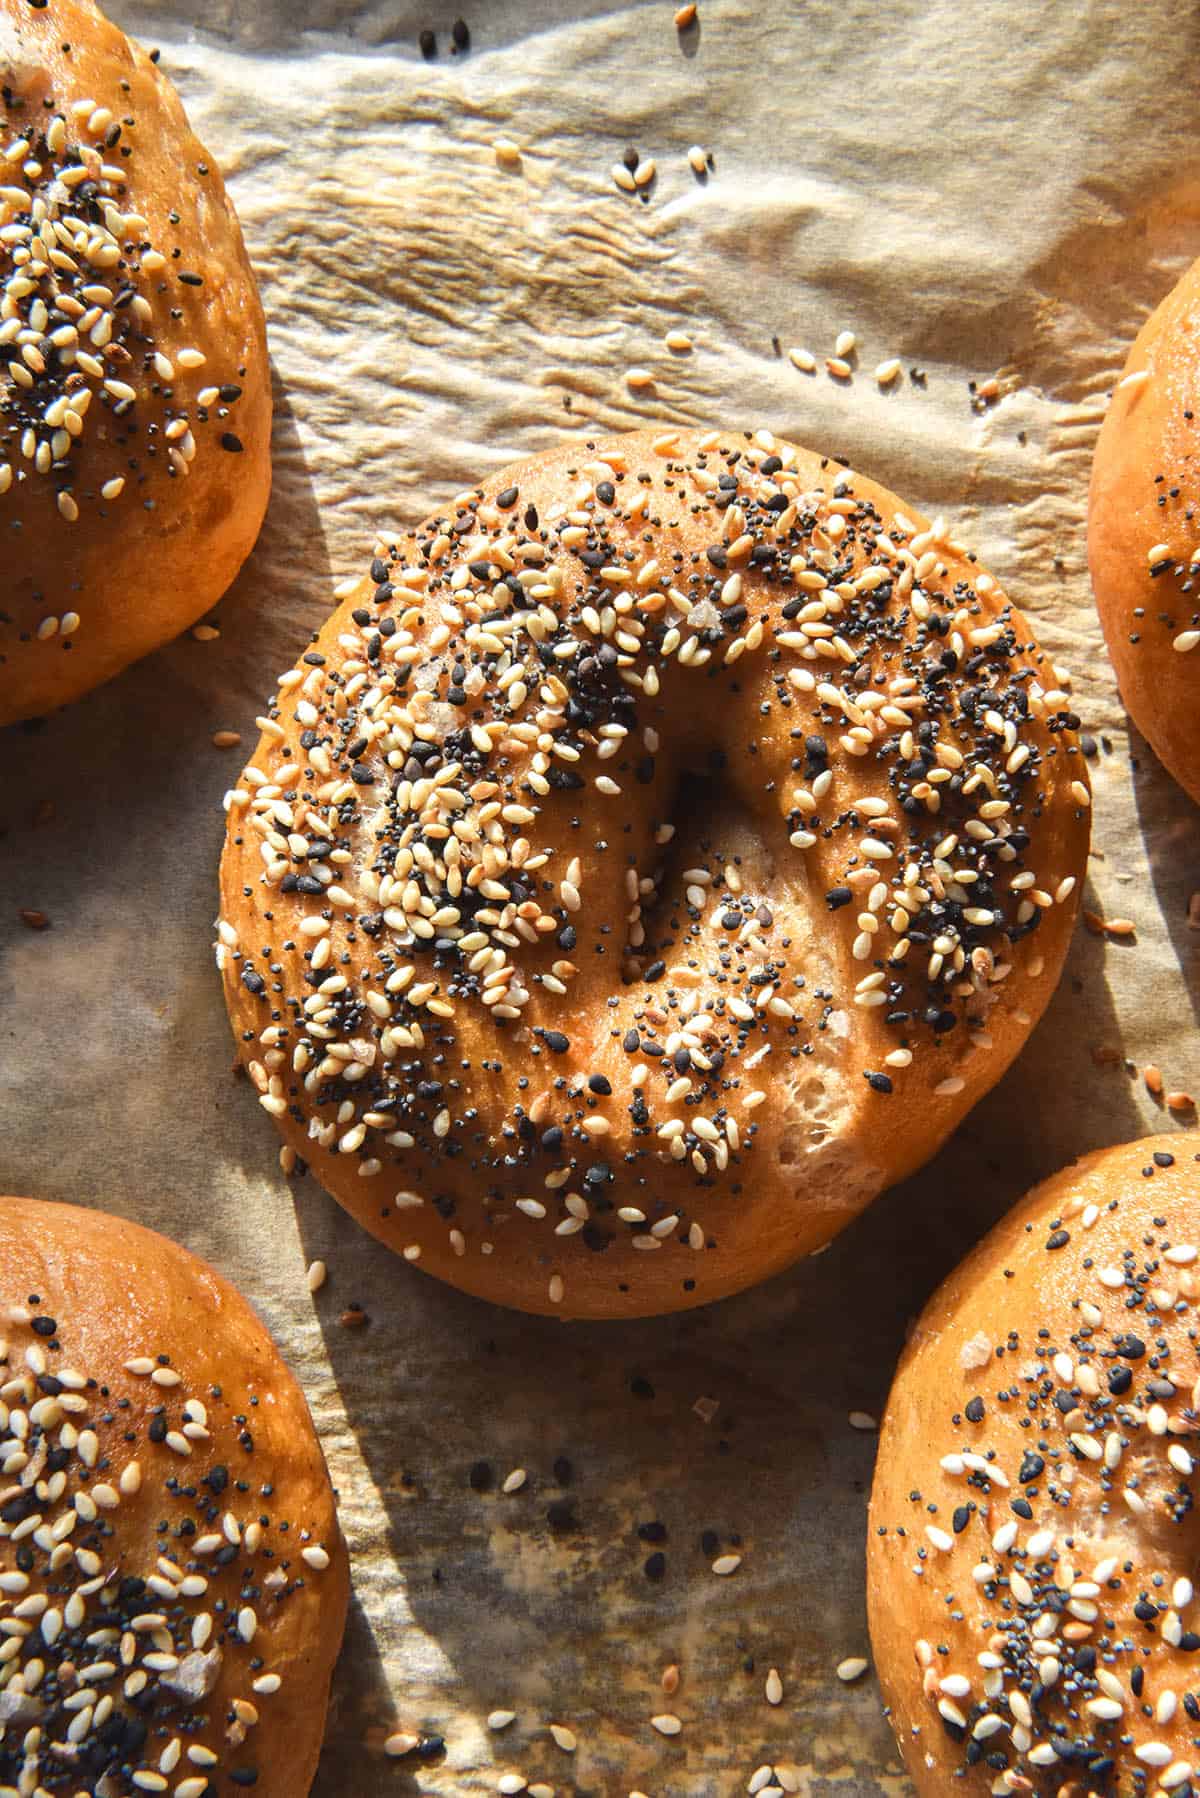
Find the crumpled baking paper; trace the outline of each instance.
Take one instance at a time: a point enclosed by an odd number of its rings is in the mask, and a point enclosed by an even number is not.
[[[103,1205],[164,1229],[215,1261],[260,1307],[304,1381],[341,1498],[356,1587],[316,1796],[494,1792],[506,1771],[579,1797],[725,1798],[769,1765],[788,1791],[891,1795],[901,1774],[872,1676],[840,1685],[834,1665],[866,1650],[862,1554],[874,1439],[849,1414],[879,1414],[907,1324],[958,1255],[1033,1181],[1083,1150],[1168,1125],[1137,1072],[1158,1063],[1168,1088],[1200,1090],[1197,943],[1187,909],[1200,875],[1195,812],[1125,723],[1089,599],[1084,538],[1086,483],[1096,429],[1131,336],[1200,245],[1194,123],[1200,44],[1187,0],[1076,0],[1027,12],[1001,0],[808,1],[700,0],[699,29],[676,33],[671,0],[461,0],[472,47],[450,55],[454,10],[396,0],[111,0],[120,23],[155,44],[231,185],[264,289],[276,381],[275,492],[259,547],[214,616],[219,640],[183,639],[63,714],[0,740],[0,1189]],[[1094,745],[1095,843],[1087,908],[1138,926],[1122,943],[1080,931],[1057,998],[1016,1066],[924,1173],[885,1197],[818,1261],[715,1309],[633,1326],[571,1326],[494,1311],[427,1280],[368,1239],[310,1181],[284,1182],[270,1123],[239,1080],[210,951],[223,795],[253,744],[255,713],[372,543],[520,453],[650,420],[765,425],[848,459],[931,513],[952,516],[1068,668]],[[647,203],[619,192],[609,171],[629,144],[658,165]],[[851,381],[831,380],[822,364],[843,328],[859,338]],[[385,1737],[419,1737],[428,1756],[384,1757]],[[884,392],[871,371],[895,354],[905,374]],[[331,1276],[312,1300],[303,1271],[318,1256]],[[685,160],[693,143],[713,152],[703,181]],[[519,168],[498,165],[498,136],[521,146]],[[743,1556],[731,1578],[709,1572],[716,1552]],[[242,751],[215,750],[216,729],[241,730]],[[996,379],[1000,396],[973,404],[968,385]],[[801,374],[790,348],[809,348],[820,372]],[[672,328],[694,339],[688,355],[664,348]],[[435,62],[416,47],[422,27],[437,31]],[[18,909],[43,910],[50,928],[30,931]],[[629,368],[649,369],[654,387],[633,393]],[[666,1738],[649,1721],[666,1712],[683,1726]]]

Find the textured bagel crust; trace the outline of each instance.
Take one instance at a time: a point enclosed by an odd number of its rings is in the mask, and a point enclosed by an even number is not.
[[[176,91],[147,55],[86,0],[0,0],[0,405],[0,724],[46,712],[90,689],[189,626],[223,595],[255,542],[270,489],[271,391],[263,313],[239,227],[216,164],[190,130]]]
[[[909,1773],[922,1797],[1034,1791],[1047,1794],[1191,1792],[1200,1776],[1200,1608],[1193,1596],[1198,1544],[1193,1459],[1197,1451],[1200,1175],[1189,1137],[1175,1133],[1091,1154],[1039,1186],[984,1239],[935,1294],[914,1329],[896,1376],[882,1428],[871,1504],[868,1567],[870,1628],[879,1678]]]
[[[1198,261],[1161,303],[1137,337],[1101,429],[1094,460],[1089,504],[1088,551],[1093,587],[1108,650],[1126,708],[1165,766],[1195,800],[1200,798],[1200,568],[1192,564],[1200,555],[1200,431],[1195,418],[1200,395],[1200,265]]]
[[[204,1263],[159,1235],[101,1212],[18,1198],[0,1198],[0,1611],[8,1644],[21,1635],[20,1651],[0,1668],[0,1790],[135,1798],[147,1791],[206,1798],[252,1786],[258,1798],[301,1798],[311,1787],[322,1740],[331,1674],[343,1631],[350,1581],[330,1484],[303,1396],[263,1326],[240,1295]]]
[[[479,1296],[565,1316],[641,1315],[697,1304],[747,1286],[823,1245],[881,1189],[921,1164],[1011,1061],[1054,989],[1072,924],[1088,841],[1088,789],[1066,700],[1022,617],[959,547],[864,477],[764,434],[674,432],[556,448],[486,481],[411,536],[377,545],[371,571],[281,683],[265,733],[230,803],[217,953],[247,1070],[290,1147],[367,1227],[416,1264]]]

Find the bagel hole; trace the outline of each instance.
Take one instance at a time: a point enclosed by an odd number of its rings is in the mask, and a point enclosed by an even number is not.
[[[668,844],[651,847],[649,864],[638,868],[639,875],[655,879],[655,891],[642,899],[641,924],[646,940],[635,947],[634,979],[640,978],[640,967],[684,950],[697,921],[687,902],[687,871],[704,869],[710,878],[704,889],[731,908],[745,908],[770,890],[775,861],[747,813],[732,794],[722,790],[723,767],[718,763],[707,769],[684,769],[677,778],[670,802],[659,822],[672,825],[674,833]],[[704,931],[710,927],[714,900],[704,905]]]
[[[722,769],[685,769],[677,779],[665,820],[675,827],[670,843],[650,850],[651,859],[637,873],[656,879],[656,891],[642,900],[641,922],[646,936],[627,961],[628,979],[638,981],[652,962],[666,961],[668,969],[690,961],[707,974],[715,965],[739,989],[738,967],[754,966],[753,956],[738,953],[744,927],[755,919],[773,957],[786,941],[790,969],[802,976],[803,986],[789,989],[800,1014],[796,1037],[788,1039],[774,1021],[768,1038],[772,1053],[741,1078],[747,1086],[760,1084],[774,1094],[783,1113],[778,1141],[781,1167],[794,1178],[797,1198],[824,1200],[835,1209],[857,1209],[877,1192],[880,1180],[872,1158],[843,1138],[851,1106],[843,1060],[851,1032],[846,1012],[827,1003],[836,987],[825,931],[825,904],[809,898],[803,864],[790,862],[784,876],[762,822],[725,784]],[[686,890],[689,870],[706,870],[708,897],[699,918],[689,907]]]

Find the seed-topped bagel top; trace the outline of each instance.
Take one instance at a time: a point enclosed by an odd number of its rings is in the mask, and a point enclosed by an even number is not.
[[[152,58],[84,0],[0,0],[0,655],[0,722],[41,712],[81,692],[184,627],[219,598],[253,542],[269,490],[270,385],[263,317],[239,228],[215,162],[190,131],[177,95]],[[159,556],[168,541],[176,577],[165,581]]]
[[[1088,791],[1069,701],[1021,615],[960,546],[867,479],[767,433],[640,433],[541,455],[464,494],[414,535],[378,541],[369,575],[281,683],[255,756],[230,800],[219,951],[233,1021],[263,1104],[338,1197],[397,1249],[462,1286],[527,1306],[603,1314],[669,1309],[733,1290],[820,1245],[880,1187],[919,1163],[1007,1064],[1052,990],[1072,921],[1088,836]]]
[[[0,1793],[132,1798],[145,1792],[200,1798],[251,1787],[268,1798],[297,1798],[308,1790],[320,1749],[326,1696],[345,1616],[349,1579],[329,1483],[302,1395],[256,1316],[227,1284],[183,1249],[116,1217],[63,1205],[3,1197],[0,1210]]]
[[[1200,1248],[1200,1171],[1187,1136],[1171,1134],[1101,1151],[1047,1181],[998,1225],[934,1296],[915,1329],[896,1378],[882,1430],[871,1512],[869,1588],[875,1660],[908,1768],[922,1794],[1039,1792],[1190,1793],[1200,1777],[1200,1626],[1193,1586],[1197,1562],[1195,1484],[1200,1375],[1196,1313]]]

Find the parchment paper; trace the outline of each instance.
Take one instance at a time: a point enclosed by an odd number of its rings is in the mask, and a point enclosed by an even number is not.
[[[1129,733],[1088,599],[1083,533],[1089,455],[1108,392],[1130,338],[1157,299],[1200,248],[1199,40],[1190,0],[700,0],[701,29],[680,39],[671,0],[460,0],[474,38],[469,55],[448,54],[453,9],[408,0],[111,0],[127,28],[160,46],[198,128],[229,175],[263,285],[277,377],[276,488],[261,544],[218,613],[219,641],[189,637],[43,726],[0,736],[0,1189],[103,1205],[164,1228],[216,1262],[255,1299],[305,1383],[342,1498],[355,1600],[316,1794],[492,1793],[507,1770],[566,1794],[724,1798],[769,1762],[802,1792],[882,1794],[903,1784],[872,1676],[840,1686],[833,1667],[866,1648],[862,1561],[873,1436],[850,1428],[851,1410],[879,1413],[907,1322],[960,1252],[1035,1179],[1078,1152],[1164,1125],[1133,1068],[1161,1064],[1168,1087],[1200,1089],[1197,943],[1186,908],[1200,881],[1195,811]],[[1010,1075],[920,1178],[882,1199],[827,1255],[779,1281],[712,1310],[634,1327],[563,1327],[464,1300],[391,1259],[310,1183],[283,1181],[273,1134],[234,1060],[210,949],[222,797],[254,740],[254,716],[375,533],[412,521],[492,467],[571,434],[648,420],[762,423],[842,455],[933,513],[948,513],[1075,672],[1080,707],[1095,737],[1095,843],[1088,907],[1136,921],[1136,944],[1080,934],[1054,1006]],[[800,373],[786,359],[792,344],[826,356],[844,326],[858,333],[861,369],[848,385]],[[629,141],[657,160],[649,204],[620,194],[608,173]],[[718,1580],[701,1532],[741,1538],[738,1574]],[[666,1524],[666,1577],[653,1584],[636,1526]],[[514,1467],[530,1475],[519,1494],[473,1490],[470,1468],[486,1461],[498,1482]],[[384,1759],[392,1730],[442,1738],[444,1750]],[[1004,397],[976,414],[966,383],[999,375]],[[692,143],[712,148],[716,173],[698,182],[684,160]],[[905,376],[881,393],[869,371],[900,354]],[[518,173],[497,166],[498,134],[522,145]],[[673,326],[693,336],[695,352],[672,357],[661,340]],[[331,1280],[311,1301],[303,1270],[326,1258]],[[635,400],[624,371],[649,367],[654,391]],[[572,1499],[575,1527],[552,1530],[548,1507]],[[210,745],[217,728],[241,730],[245,752]],[[440,59],[425,63],[418,30],[436,27]],[[684,1724],[668,1741],[648,1722],[673,1711]],[[18,907],[42,909],[51,928],[32,932]],[[558,1722],[577,1735],[574,1755],[547,1733]],[[769,1668],[782,1674],[783,1703],[764,1697]],[[485,1726],[493,1708],[518,1719],[502,1734]]]

